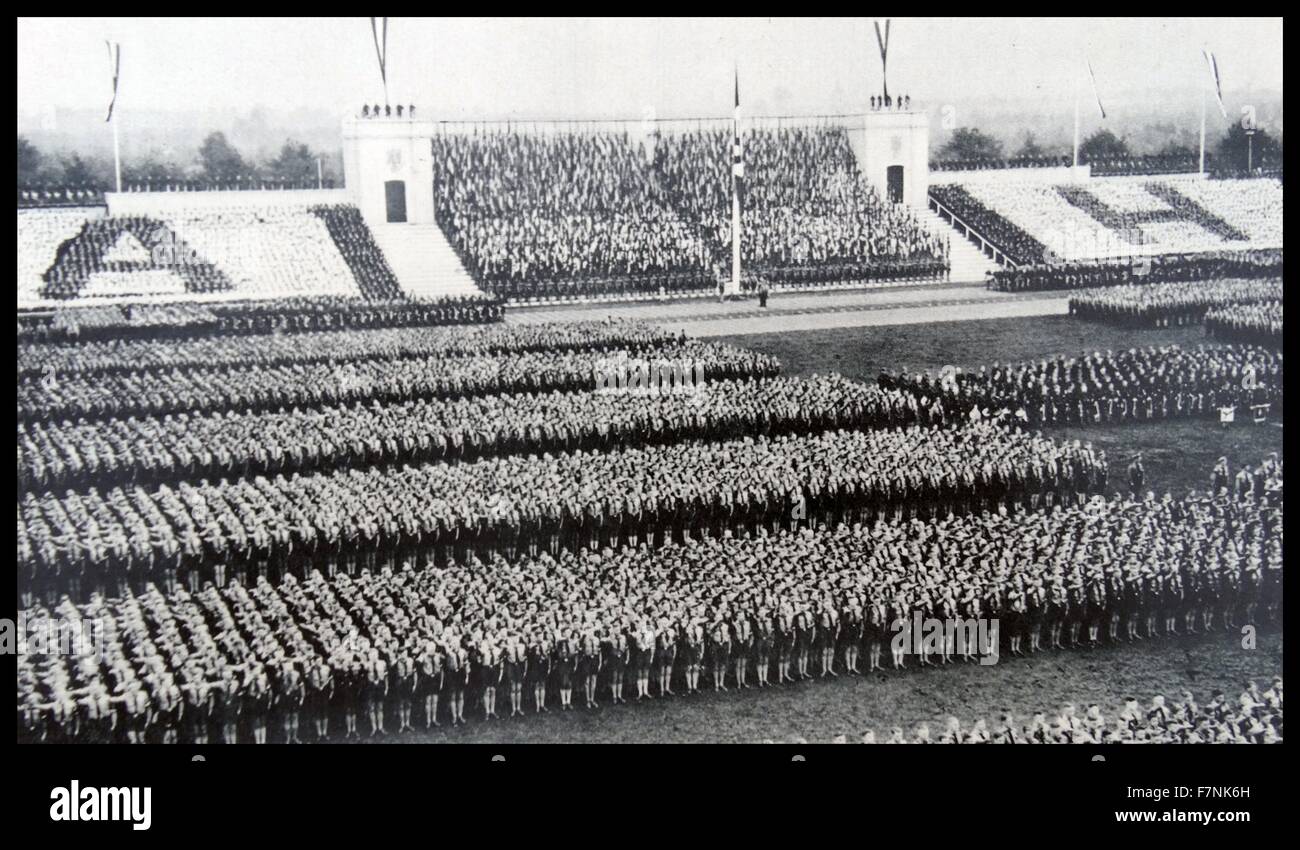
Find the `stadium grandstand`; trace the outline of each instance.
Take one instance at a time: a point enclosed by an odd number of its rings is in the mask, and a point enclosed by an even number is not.
[[[569,740],[619,727],[622,740],[690,738],[676,727],[745,714],[721,739],[762,739],[750,724],[776,713],[835,728],[869,697],[888,703],[881,717],[977,716],[1008,694],[1005,729],[950,730],[952,740],[1280,742],[1282,685],[1229,711],[1218,696],[1144,714],[1023,722],[1059,699],[1098,699],[1113,672],[1184,683],[1192,652],[1237,676],[1271,676],[1280,670],[1283,574],[1283,196],[1281,176],[1212,176],[1178,156],[931,158],[932,106],[881,89],[868,110],[837,115],[741,116],[740,72],[731,68],[736,115],[693,120],[450,121],[406,103],[368,103],[341,119],[342,185],[306,180],[130,181],[119,190],[38,186],[18,190],[16,587],[27,628],[62,636],[96,624],[99,654],[20,653],[16,680],[19,741],[206,744],[360,738]],[[881,655],[894,633],[919,619],[1002,622],[986,666],[973,649],[949,643]],[[1242,624],[1276,652],[1240,653]],[[656,710],[612,707],[653,698]]]

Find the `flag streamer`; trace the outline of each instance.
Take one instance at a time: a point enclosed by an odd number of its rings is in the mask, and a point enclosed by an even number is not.
[[[1102,119],[1106,119],[1106,113],[1102,104],[1099,93],[1095,76],[1089,60],[1087,66],[1089,76],[1098,108]]]
[[[888,101],[887,74],[887,55],[890,27],[890,19],[886,20],[883,36],[878,20],[873,22],[881,56],[882,62],[882,89],[884,98]]]
[[[374,40],[381,77],[385,95],[385,101],[387,105],[386,57],[388,20],[387,16],[382,18],[382,25],[377,24],[377,17],[371,17],[372,36]]]
[[[1217,60],[1213,53],[1203,49],[1203,54],[1206,60],[1208,69],[1212,80],[1216,102],[1220,110],[1222,117],[1226,120],[1228,116],[1222,97],[1221,84],[1221,80],[1217,64]]]
[[[120,44],[115,44],[105,40],[108,51],[112,93],[106,116],[106,123],[111,121],[118,91],[120,74]]]

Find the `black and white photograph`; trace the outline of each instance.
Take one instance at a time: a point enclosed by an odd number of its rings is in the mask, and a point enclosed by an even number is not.
[[[17,595],[8,647],[16,663],[18,749],[90,758],[104,749],[45,745],[155,745],[202,762],[268,747],[285,766],[304,751],[416,753],[348,744],[474,745],[540,753],[555,744],[734,745],[800,762],[831,744],[1060,744],[1102,762],[1122,744],[1280,745],[1283,741],[1283,24],[1281,18],[901,18],[856,18],[17,18]],[[51,820],[81,818],[98,791],[77,785],[52,790]],[[851,757],[864,765],[898,752],[883,746]]]

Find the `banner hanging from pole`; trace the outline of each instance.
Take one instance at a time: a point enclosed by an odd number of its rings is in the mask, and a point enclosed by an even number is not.
[[[111,98],[105,119],[106,123],[112,120],[114,108],[118,92],[120,73],[120,44],[112,43],[106,40],[106,46],[108,50],[111,85]]]
[[[874,26],[882,61],[882,91],[885,102],[889,103],[889,98],[887,84],[887,54],[889,38],[890,24],[890,19],[886,19],[883,35],[878,21],[873,21]]]
[[[1210,76],[1213,83],[1213,89],[1216,101],[1221,113],[1222,117],[1226,120],[1228,116],[1223,101],[1221,87],[1221,80],[1216,58],[1213,53],[1203,49],[1203,54],[1205,58]]]
[[[1086,60],[1088,73],[1097,106],[1102,119],[1106,119],[1106,113],[1101,101],[1094,72],[1089,61]]]
[[[386,107],[388,103],[388,96],[386,74],[386,53],[388,21],[387,17],[382,17],[382,25],[377,24],[377,17],[371,17],[370,19],[375,47],[384,91],[385,103]]]

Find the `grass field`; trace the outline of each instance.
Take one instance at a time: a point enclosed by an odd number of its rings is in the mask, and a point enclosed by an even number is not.
[[[846,376],[872,381],[886,368],[936,371],[948,364],[963,367],[976,367],[998,361],[1005,363],[1106,349],[1117,350],[1141,346],[1177,344],[1186,348],[1211,341],[1199,327],[1135,330],[1059,316],[851,328],[711,338],[715,341],[751,348],[779,357],[787,375],[838,372]]]
[[[781,334],[749,335],[715,340],[762,351],[780,358],[785,374],[797,376],[834,372],[873,383],[886,368],[936,371],[947,364],[974,368],[997,361],[1005,363],[1087,351],[1174,344],[1189,348],[1208,341],[1199,327],[1137,331],[1068,317],[1040,317],[824,330]],[[1264,426],[1241,420],[1227,430],[1209,420],[1178,420],[1148,425],[1053,427],[1044,432],[1057,439],[1082,439],[1105,451],[1112,467],[1111,485],[1124,486],[1123,474],[1134,453],[1141,450],[1149,489],[1180,494],[1192,488],[1203,490],[1208,486],[1210,471],[1219,457],[1226,455],[1234,472],[1242,463],[1256,464],[1272,451],[1283,453],[1283,431],[1280,415]]]

